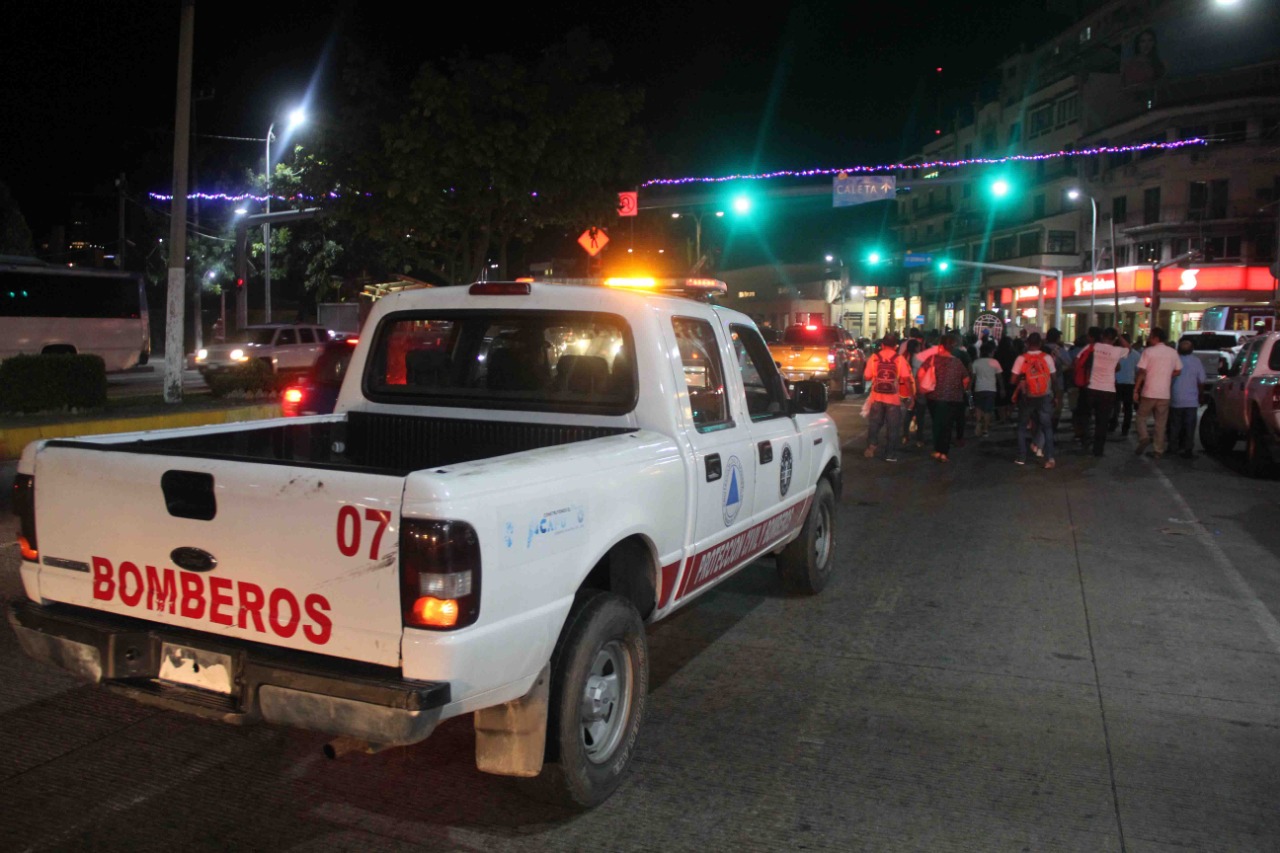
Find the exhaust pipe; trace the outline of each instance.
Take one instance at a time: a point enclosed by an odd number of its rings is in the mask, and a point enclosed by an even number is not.
[[[363,739],[346,736],[340,736],[325,744],[322,749],[324,755],[332,761],[352,753],[361,752],[372,755],[380,752],[388,748],[388,744],[371,743]]]

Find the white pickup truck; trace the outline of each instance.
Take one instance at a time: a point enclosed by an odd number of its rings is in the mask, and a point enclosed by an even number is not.
[[[791,398],[756,327],[746,315],[680,296],[586,284],[498,282],[400,293],[381,300],[366,324],[332,415],[38,442],[24,449],[14,487],[26,599],[11,606],[9,618],[26,653],[143,702],[232,722],[266,721],[334,735],[326,753],[414,744],[449,717],[475,713],[477,765],[487,772],[538,778],[537,789],[580,807],[598,804],[615,789],[629,763],[645,706],[649,665],[644,626],[670,614],[759,557],[773,553],[783,582],[806,594],[822,590],[833,567],[835,500],[841,489],[840,446],[821,382],[798,383]],[[724,286],[693,279],[688,288]]]

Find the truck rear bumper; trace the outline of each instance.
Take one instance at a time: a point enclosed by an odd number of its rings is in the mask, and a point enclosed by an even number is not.
[[[236,724],[262,721],[364,740],[374,744],[408,745],[430,736],[451,696],[449,683],[405,681],[395,669],[220,638],[138,620],[62,605],[41,606],[25,600],[10,604],[8,616],[23,649],[30,657],[147,704]],[[176,649],[190,653],[193,660],[225,662],[227,692],[160,678],[163,660]],[[200,678],[188,672],[178,678],[193,683]]]

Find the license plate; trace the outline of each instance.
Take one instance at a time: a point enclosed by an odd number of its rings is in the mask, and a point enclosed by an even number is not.
[[[231,694],[233,685],[232,660],[230,655],[218,653],[167,643],[163,643],[158,678],[168,682],[224,694]]]

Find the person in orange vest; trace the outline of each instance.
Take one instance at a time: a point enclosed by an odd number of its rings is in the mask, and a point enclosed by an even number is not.
[[[904,399],[914,400],[915,389],[910,365],[904,357],[898,354],[898,340],[896,334],[890,333],[882,339],[879,351],[865,361],[864,378],[869,386],[868,445],[864,452],[865,458],[875,458],[882,447],[876,443],[883,425],[884,432],[883,459],[888,462],[897,462],[897,451],[900,444]]]

